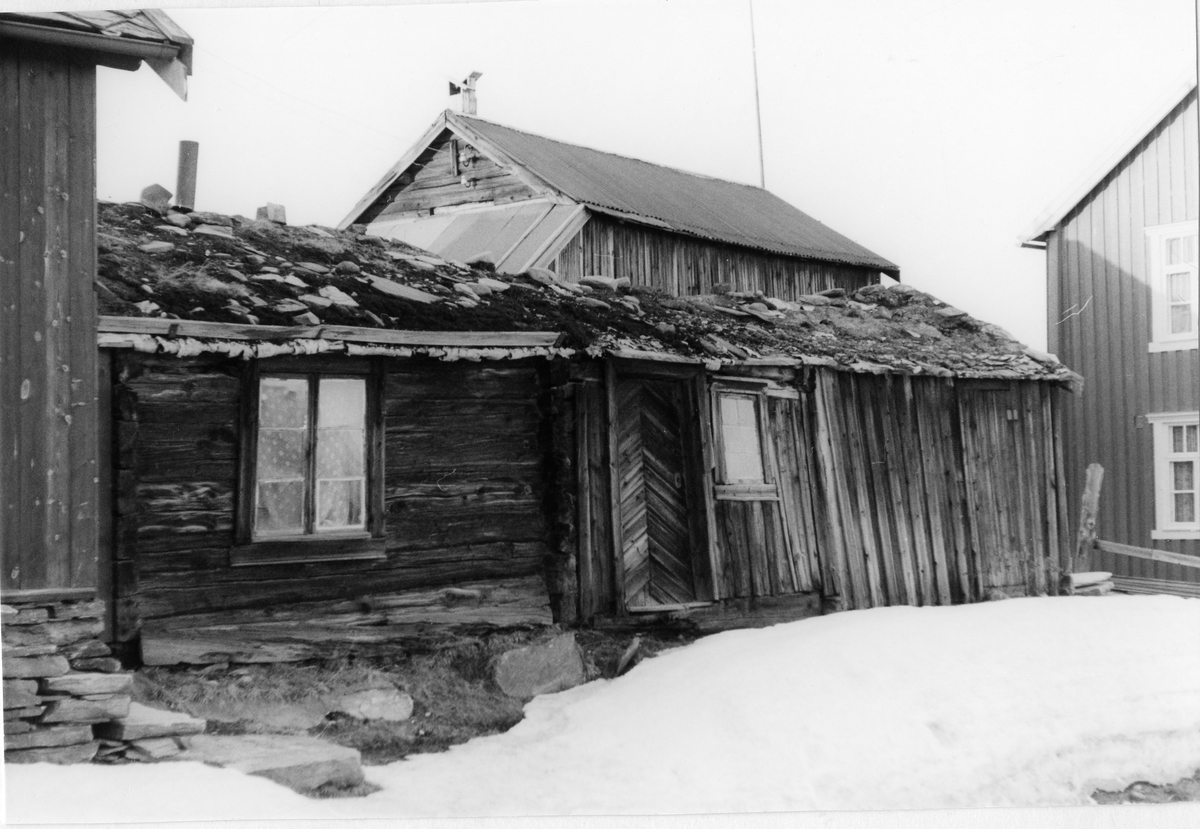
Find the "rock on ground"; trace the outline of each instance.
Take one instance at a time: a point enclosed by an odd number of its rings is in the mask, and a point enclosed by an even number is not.
[[[581,684],[585,679],[585,671],[582,658],[573,633],[565,633],[544,642],[515,649],[502,654],[496,659],[493,672],[494,679],[502,692],[511,697],[528,699],[541,694],[557,692]]]
[[[156,709],[135,702],[130,704],[128,713],[124,719],[94,725],[95,736],[105,739],[133,741],[165,737],[194,735],[203,733],[206,726],[205,720],[174,712]]]
[[[346,695],[340,698],[334,706],[334,710],[362,720],[382,720],[394,722],[406,721],[412,716],[414,704],[410,694],[394,689],[371,689]]]
[[[190,748],[175,756],[176,760],[195,761],[235,769],[247,774],[265,777],[301,793],[308,792],[327,785],[342,787],[356,786],[364,782],[359,751],[339,746],[306,736],[245,735],[237,736],[198,735],[192,738]]]

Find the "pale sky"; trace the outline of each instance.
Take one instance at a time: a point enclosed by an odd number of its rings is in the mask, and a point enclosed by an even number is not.
[[[197,43],[188,103],[181,102],[147,67],[134,74],[102,68],[99,88],[98,195],[105,200],[135,200],[143,186],[157,182],[174,191],[179,140],[200,141],[197,208],[251,216],[267,201],[285,204],[290,223],[335,225],[443,110],[460,106],[446,94],[448,81],[479,70],[479,116],[531,132],[731,180],[757,184],[758,164],[748,0],[545,0],[512,2],[316,7],[167,9]],[[1196,63],[1195,0],[754,0],[767,189],[900,266],[903,280],[1004,328],[1037,348],[1045,345],[1044,253],[1017,247],[1018,236],[1092,164],[1143,122]]]

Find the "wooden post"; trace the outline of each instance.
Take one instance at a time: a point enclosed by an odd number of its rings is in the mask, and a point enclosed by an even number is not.
[[[1080,521],[1076,549],[1071,571],[1079,572],[1090,563],[1090,551],[1094,546],[1096,538],[1095,528],[1104,469],[1100,464],[1092,463],[1087,468],[1081,508]],[[1068,578],[1070,573],[1064,574]]]

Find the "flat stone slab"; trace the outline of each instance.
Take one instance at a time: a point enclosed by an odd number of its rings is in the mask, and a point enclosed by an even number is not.
[[[199,735],[192,738],[190,748],[175,756],[177,760],[201,762],[267,778],[299,792],[307,792],[328,784],[345,787],[360,785],[364,779],[358,751],[304,736],[246,735],[233,736]]]
[[[131,702],[128,695],[122,695],[100,700],[90,700],[71,698],[56,699],[48,703],[45,711],[40,721],[47,723],[98,723],[122,718],[127,715]]]
[[[206,727],[206,721],[185,714],[153,708],[134,702],[130,704],[128,714],[120,720],[97,724],[94,728],[96,736],[103,739],[131,741],[202,734]]]
[[[40,727],[22,734],[12,735],[6,738],[5,744],[6,750],[54,747],[73,745],[89,742],[93,737],[92,729],[86,725],[70,725],[54,727]]]
[[[4,763],[39,763],[70,764],[90,762],[95,756],[100,744],[97,740],[84,743],[59,747],[35,748],[19,750],[5,750],[4,755]]]
[[[586,678],[583,662],[573,633],[566,633],[546,641],[508,651],[500,655],[495,662],[493,676],[501,691],[510,697],[528,699],[541,694],[557,692],[581,684]]]
[[[382,720],[394,722],[406,721],[412,716],[414,704],[410,694],[394,689],[371,689],[346,695],[337,700],[333,710],[361,720]]]
[[[20,657],[9,658],[5,656],[2,661],[2,668],[3,676],[8,679],[25,678],[41,678],[58,676],[69,672],[69,662],[61,656],[52,656]]]
[[[41,684],[43,692],[62,692],[77,696],[124,693],[131,688],[133,681],[132,674],[73,672],[64,675],[44,679]]]

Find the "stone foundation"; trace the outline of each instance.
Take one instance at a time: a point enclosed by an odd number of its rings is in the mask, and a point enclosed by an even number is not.
[[[39,762],[72,763],[92,761],[101,745],[93,726],[122,720],[129,713],[132,674],[123,672],[107,645],[99,639],[104,629],[104,602],[97,600],[79,600],[15,602],[6,597],[0,608],[0,629],[2,633],[5,763]]]

